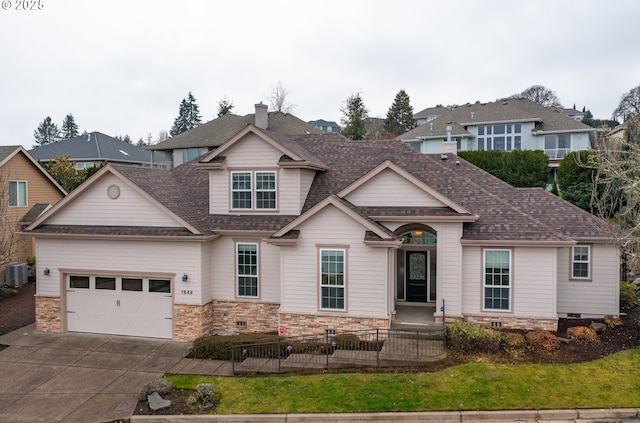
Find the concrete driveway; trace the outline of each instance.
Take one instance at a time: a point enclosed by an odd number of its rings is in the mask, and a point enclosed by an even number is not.
[[[0,422],[101,422],[129,418],[134,410],[139,392],[146,382],[160,377],[174,368],[180,369],[182,359],[188,354],[191,343],[164,340],[105,335],[71,333],[57,334],[36,332],[31,325],[0,337],[0,344],[11,345],[0,352]]]

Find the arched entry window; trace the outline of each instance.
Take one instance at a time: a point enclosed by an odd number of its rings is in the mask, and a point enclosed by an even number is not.
[[[436,302],[436,278],[437,236],[429,227],[409,227],[401,228],[398,232],[403,245],[397,251],[397,283],[396,300],[417,303]]]

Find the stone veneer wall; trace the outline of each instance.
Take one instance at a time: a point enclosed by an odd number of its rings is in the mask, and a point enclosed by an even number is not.
[[[36,330],[42,332],[61,332],[61,320],[60,297],[44,296],[35,296],[35,303],[36,325]]]
[[[379,329],[389,329],[389,318],[375,318],[321,315],[280,313],[280,326],[285,329],[284,336],[292,336],[308,334],[324,334],[326,329],[336,330],[337,332]]]
[[[213,334],[226,335],[243,333],[247,332],[251,333],[262,332],[276,332],[278,329],[278,312],[280,305],[279,303],[266,303],[243,301],[223,301],[213,300],[211,324],[208,331]]]
[[[497,322],[501,323],[501,328],[513,329],[536,330],[544,330],[556,332],[558,328],[558,318],[544,318],[508,316],[488,316],[468,315],[463,319],[467,322],[481,326],[492,327],[492,322]]]
[[[174,321],[173,330],[174,330],[173,339],[181,341],[192,341],[197,338],[211,333],[208,329],[212,324],[212,311],[213,303],[211,302],[204,305],[174,304],[173,323]]]

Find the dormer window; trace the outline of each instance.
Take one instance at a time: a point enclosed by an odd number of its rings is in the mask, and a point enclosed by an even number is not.
[[[232,210],[275,210],[277,206],[276,195],[276,172],[272,171],[242,171],[231,173],[231,184]]]

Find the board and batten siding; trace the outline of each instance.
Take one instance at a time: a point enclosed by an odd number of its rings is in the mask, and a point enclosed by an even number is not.
[[[444,207],[444,204],[421,189],[392,170],[386,169],[346,196],[346,199],[357,206],[392,206],[415,207]]]
[[[560,317],[564,317],[569,313],[577,313],[585,317],[601,317],[607,315],[619,315],[619,289],[620,261],[617,249],[614,245],[592,244],[591,249],[591,280],[570,280],[572,248],[562,248],[558,250],[557,266],[558,278],[558,312]]]
[[[265,243],[259,238],[247,236],[223,236],[212,243],[209,258],[211,262],[211,270],[212,274],[210,291],[211,298],[223,301],[232,301],[240,299],[246,301],[272,302],[276,303],[280,302],[280,253],[279,248]],[[259,298],[236,297],[236,243],[258,243],[258,257],[259,265],[258,270]]]
[[[106,174],[76,198],[47,220],[47,224],[58,225],[95,225],[173,227],[181,227],[182,225],[117,177],[111,174]],[[110,198],[107,191],[111,185],[118,185],[121,194],[115,199]]]
[[[369,248],[364,243],[365,228],[333,206],[328,206],[310,219],[302,223],[299,228],[300,234],[297,247],[282,247],[282,276],[283,280],[281,312],[288,313],[341,315],[359,317],[388,318],[389,312],[387,299],[388,291],[388,248]],[[338,249],[346,247],[346,311],[337,311],[320,309],[319,262],[319,246]]]
[[[201,243],[191,242],[168,242],[100,240],[75,240],[38,238],[37,243],[37,271],[38,277],[37,294],[56,296],[61,294],[61,269],[87,270],[87,274],[97,270],[106,272],[111,276],[120,276],[120,272],[155,273],[165,273],[174,274],[173,294],[175,303],[192,304],[202,304],[201,293],[202,280],[201,275]],[[186,273],[189,281],[183,283],[181,277]],[[46,276],[42,275],[45,268],[50,269],[50,274]]]

